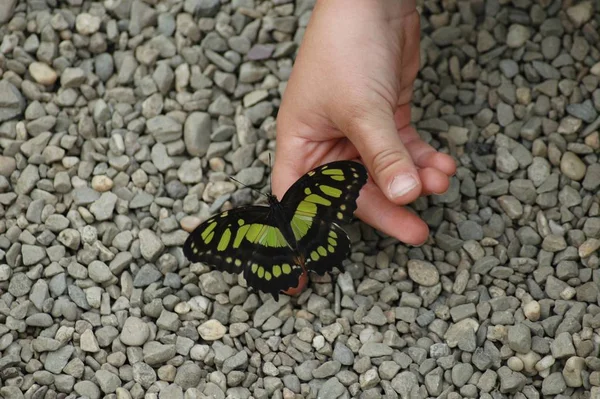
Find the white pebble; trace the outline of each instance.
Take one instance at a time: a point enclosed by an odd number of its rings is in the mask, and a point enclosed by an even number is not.
[[[97,175],[92,178],[92,184],[91,184],[93,189],[99,192],[105,192],[111,190],[114,184],[112,179],[107,176],[101,175]]]
[[[227,331],[226,327],[222,325],[217,319],[212,319],[207,321],[201,325],[197,328],[198,332],[203,339],[207,341],[212,341],[217,340],[223,337]]]
[[[523,310],[525,317],[531,321],[535,322],[535,321],[539,320],[541,311],[541,307],[539,303],[539,302],[535,301],[528,302],[523,308]]]
[[[189,313],[191,309],[190,305],[186,302],[179,302],[174,308],[175,313],[180,314],[185,314]]]
[[[92,15],[88,13],[80,13],[76,18],[76,28],[77,32],[83,35],[91,35],[95,33],[99,30],[101,21],[99,17]]]
[[[585,360],[581,357],[575,356],[571,356],[566,362],[562,373],[566,383],[570,387],[580,387],[583,385],[583,381],[581,373],[585,367]]]
[[[560,297],[565,300],[569,300],[573,298],[576,294],[576,292],[575,288],[568,286],[570,287],[567,287],[561,292]]]
[[[325,340],[323,336],[322,335],[318,335],[313,338],[312,344],[313,346],[317,351],[321,349],[325,346]]]
[[[55,70],[46,64],[42,62],[32,62],[29,66],[29,71],[34,80],[39,83],[43,85],[48,86],[53,85],[56,81],[58,76]]]
[[[507,365],[511,370],[519,372],[523,370],[524,366],[523,361],[517,357],[513,356],[507,360]]]

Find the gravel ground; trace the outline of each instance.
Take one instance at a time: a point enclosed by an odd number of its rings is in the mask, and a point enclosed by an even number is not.
[[[279,299],[248,293],[240,279],[185,261],[181,247],[190,229],[215,211],[256,201],[254,194],[229,182],[230,174],[250,185],[268,190],[268,157],[275,144],[274,118],[314,1],[202,0],[1,0],[0,15],[0,396],[4,398],[304,398],[600,398],[600,258],[599,148],[600,106],[600,10],[596,1],[524,0],[427,0],[422,6],[422,66],[415,88],[413,119],[424,139],[456,157],[459,168],[447,194],[420,199],[411,206],[431,225],[431,240],[420,248],[408,247],[357,222],[348,228],[354,247],[344,275],[318,280],[299,297]]]

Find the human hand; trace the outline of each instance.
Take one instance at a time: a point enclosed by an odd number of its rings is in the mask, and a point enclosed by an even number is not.
[[[346,0],[319,0],[315,7],[284,94],[277,122],[277,144],[272,184],[274,194],[281,198],[287,189],[308,170],[327,162],[343,159],[356,159],[364,163],[370,173],[369,182],[364,187],[358,200],[357,216],[375,228],[408,244],[420,245],[427,239],[428,227],[420,218],[401,206],[413,201],[421,195],[445,192],[449,185],[449,177],[455,173],[456,165],[450,156],[438,152],[422,140],[410,123],[410,104],[414,81],[419,68],[419,55],[420,21],[414,0],[353,0],[350,5]]]

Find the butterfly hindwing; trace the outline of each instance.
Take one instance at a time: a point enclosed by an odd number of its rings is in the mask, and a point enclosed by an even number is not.
[[[337,161],[316,168],[306,174],[291,187],[282,199],[282,203],[296,241],[298,251],[304,256],[306,268],[321,275],[335,267],[342,268],[342,261],[347,258],[350,251],[350,243],[347,233],[339,226],[350,222],[357,207],[356,201],[363,186],[367,180],[367,171],[362,164],[350,161]]]
[[[253,255],[252,259],[244,270],[244,277],[248,286],[266,293],[270,293],[277,300],[280,291],[284,291],[290,288],[297,286],[299,278],[303,271],[301,265],[298,264],[295,253],[291,249],[287,248],[277,251],[272,251],[267,247],[258,245]]]
[[[310,232],[299,241],[299,246],[304,252],[306,269],[322,276],[327,272],[331,272],[335,266],[343,272],[343,262],[349,255],[351,248],[350,241],[347,234],[340,226],[335,223],[328,223],[322,220],[317,220]]]

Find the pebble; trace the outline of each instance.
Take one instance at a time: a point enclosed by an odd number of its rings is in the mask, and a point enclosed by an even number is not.
[[[214,341],[222,338],[227,331],[226,327],[221,324],[218,320],[212,320],[207,321],[198,327],[198,332],[202,338],[207,341]]]
[[[563,155],[560,162],[560,168],[562,173],[569,178],[573,180],[579,181],[583,179],[586,173],[586,166],[577,155],[567,150]]]
[[[417,260],[410,260],[408,263],[408,273],[411,279],[416,283],[425,286],[432,286],[436,285],[439,281],[439,273],[434,265],[428,262],[421,261]]]
[[[32,62],[29,66],[29,72],[33,78],[36,82],[46,86],[51,86],[58,80],[58,75],[56,71],[51,67],[45,63],[41,62]]]
[[[60,10],[11,0],[0,2],[0,19],[6,27],[0,42],[0,288],[2,397],[174,398],[419,397],[596,397],[600,380],[595,350],[597,320],[600,220],[595,195],[600,187],[598,116],[600,67],[593,2],[440,2],[428,5],[422,21],[420,67],[411,98],[412,120],[426,143],[453,156],[458,168],[446,193],[416,199],[409,207],[430,226],[430,238],[420,246],[406,245],[355,220],[347,227],[353,251],[334,273],[318,276],[297,296],[280,295],[278,300],[248,287],[243,275],[218,271],[201,262],[188,263],[181,249],[191,230],[218,212],[265,201],[255,190],[270,193],[270,159],[278,133],[276,115],[315,2],[186,0],[173,9],[155,1],[65,2]],[[246,189],[230,181],[229,175],[252,187]]]
[[[140,319],[132,316],[133,317],[128,317],[125,321],[122,332],[119,338],[122,343],[129,346],[140,346],[144,344],[148,339],[150,335],[150,330],[147,324]]]

